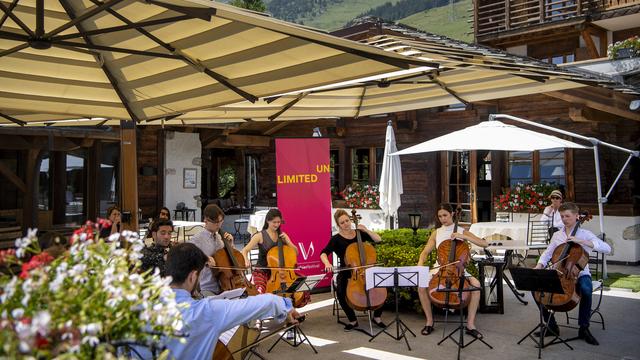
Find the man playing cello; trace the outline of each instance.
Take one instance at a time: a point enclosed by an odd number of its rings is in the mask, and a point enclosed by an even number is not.
[[[573,242],[579,244],[588,253],[594,251],[608,255],[611,251],[611,247],[587,229],[580,228],[575,232],[575,236],[570,236],[577,225],[579,217],[579,209],[577,205],[573,203],[568,202],[561,205],[559,208],[561,219],[565,227],[560,231],[555,232],[548,247],[541,256],[535,268],[540,269],[544,268],[550,261],[555,249],[560,245],[569,242]],[[579,338],[584,339],[588,343],[592,345],[599,345],[598,341],[592,335],[589,330],[589,326],[591,314],[592,294],[592,280],[589,268],[590,267],[587,266],[579,273],[576,285],[576,290],[581,296],[579,304],[579,316],[578,323],[580,327],[579,332]],[[544,336],[554,336],[559,335],[559,329],[554,317],[549,318],[549,312],[543,307],[542,309],[545,320],[548,321],[549,329]],[[539,333],[533,335],[539,337]]]

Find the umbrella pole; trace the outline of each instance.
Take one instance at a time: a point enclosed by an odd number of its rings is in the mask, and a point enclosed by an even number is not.
[[[640,151],[635,151],[628,149],[604,142],[592,137],[588,137],[564,130],[541,124],[528,120],[505,114],[489,114],[489,121],[501,118],[508,119],[534,126],[573,137],[589,142],[593,144],[596,179],[598,201],[599,217],[599,225],[603,241],[605,240],[604,225],[604,210],[603,205],[607,200],[619,178],[629,164],[632,157],[640,158]],[[605,197],[602,196],[602,190],[599,160],[599,153],[598,146],[603,145],[616,150],[628,153],[630,156],[625,163],[616,179]],[[603,278],[607,278],[606,256],[603,259]]]
[[[602,197],[602,190],[600,170],[599,159],[599,151],[598,144],[594,144],[593,148],[594,156],[595,170],[597,190],[598,203],[598,207],[599,217],[598,217],[602,240],[606,241],[604,229],[604,203],[608,199]],[[607,257],[603,256],[603,263],[602,276],[605,280],[607,277],[607,271],[606,258]]]

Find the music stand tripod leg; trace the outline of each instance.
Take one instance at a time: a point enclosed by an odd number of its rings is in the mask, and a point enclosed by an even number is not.
[[[399,315],[399,299],[398,295],[399,289],[399,273],[397,267],[394,271],[394,284],[393,288],[394,290],[395,312],[395,318],[393,323],[389,324],[383,329],[374,335],[369,339],[369,342],[372,342],[376,337],[382,333],[384,333],[388,335],[392,338],[398,341],[403,338],[405,342],[409,351],[412,350],[409,344],[406,334],[407,332],[411,333],[415,338],[416,336],[400,318]],[[396,334],[395,336],[387,331],[394,323],[396,326]]]
[[[280,336],[269,349],[268,352],[270,353],[272,350],[281,340],[293,347],[297,347],[301,345],[306,341],[315,353],[319,353],[298,325],[293,325],[293,326],[286,328]],[[288,331],[293,331],[294,336],[293,343],[286,339],[285,337]],[[298,338],[302,339],[298,342]]]

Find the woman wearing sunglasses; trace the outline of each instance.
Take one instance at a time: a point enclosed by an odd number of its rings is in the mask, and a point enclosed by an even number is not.
[[[563,228],[564,226],[561,218],[559,209],[563,201],[563,196],[560,190],[555,189],[550,193],[549,198],[551,200],[551,204],[545,208],[541,217],[541,222],[546,222],[549,227],[549,238],[557,231]]]

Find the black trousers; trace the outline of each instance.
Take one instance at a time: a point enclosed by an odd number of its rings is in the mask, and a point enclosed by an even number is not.
[[[357,321],[357,318],[355,312],[349,305],[346,299],[346,293],[348,281],[351,275],[349,271],[343,271],[338,274],[336,281],[336,295],[339,303],[341,307],[345,313],[349,321],[352,322]],[[373,317],[380,317],[382,313],[382,307],[381,307],[373,311]]]

